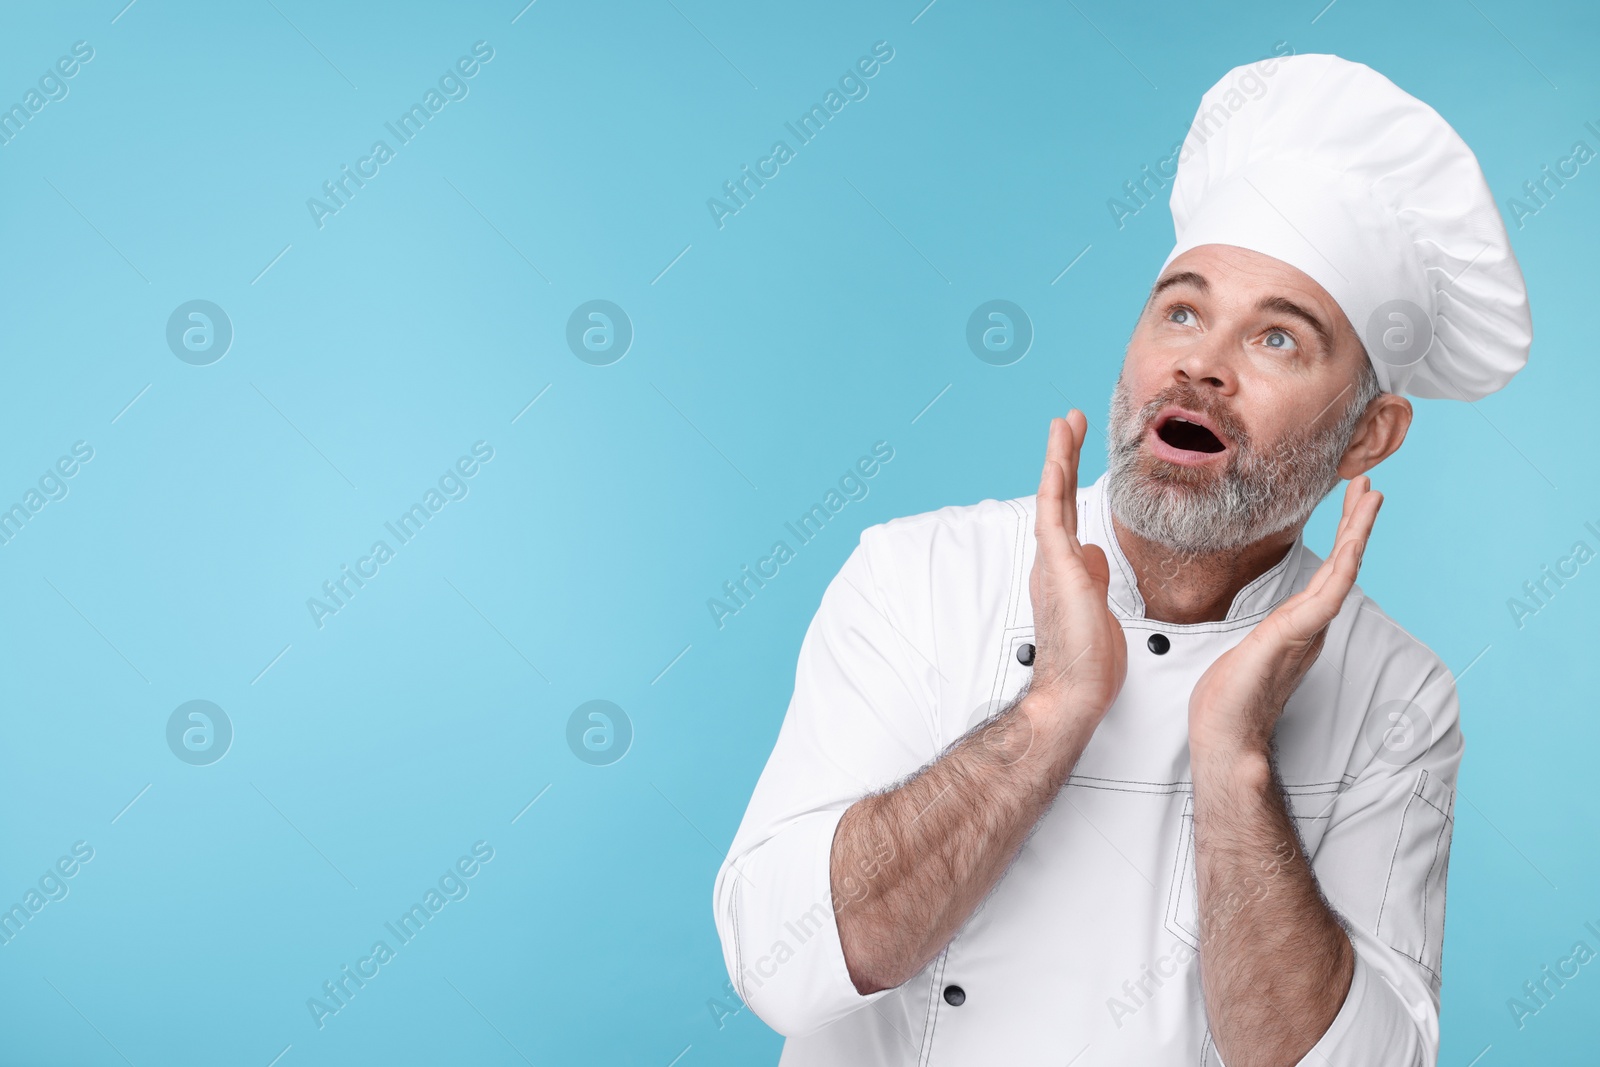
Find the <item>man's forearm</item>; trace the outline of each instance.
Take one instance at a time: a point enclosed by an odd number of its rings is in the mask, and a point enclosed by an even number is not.
[[[1278,780],[1265,753],[1197,753],[1194,758],[1196,869],[1200,920],[1202,985],[1207,1013],[1217,1050],[1229,1067],[1295,1064],[1316,1044],[1338,1013],[1349,989],[1355,952],[1339,920],[1324,901],[1293,824]]]
[[[902,786],[858,800],[840,819],[831,848],[830,867],[834,909],[851,980],[862,995],[903,984],[940,951],[1003,874],[1033,826],[1052,803],[1093,732],[1099,715],[1066,713],[1045,706],[1043,697],[1028,694],[999,716],[972,731]]]

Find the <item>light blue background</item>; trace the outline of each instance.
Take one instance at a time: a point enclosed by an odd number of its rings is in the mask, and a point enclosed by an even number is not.
[[[1132,321],[1173,236],[1164,201],[1115,226],[1105,202],[1181,137],[1201,93],[1230,67],[1287,46],[1362,60],[1435,106],[1475,148],[1501,205],[1600,124],[1597,9],[1580,3],[1078,4],[640,2],[358,5],[107,2],[7,8],[0,33],[0,103],[11,104],[80,39],[95,56],[0,152],[0,504],[10,505],[80,439],[95,456],[0,553],[5,626],[0,904],[10,904],[80,839],[95,855],[0,953],[3,1064],[594,1063],[692,1067],[775,1062],[781,1041],[747,1010],[717,1021],[725,974],[710,914],[711,882],[782,720],[803,628],[862,527],[900,515],[1033,491],[1048,418],[1079,404],[1100,424]],[[1537,337],[1530,366],[1506,391],[1474,405],[1423,401],[1406,447],[1374,474],[1387,499],[1361,583],[1459,673],[1467,744],[1451,865],[1441,1063],[1593,1063],[1600,963],[1590,965],[1519,1031],[1505,1003],[1600,921],[1594,697],[1600,563],[1591,563],[1519,630],[1506,601],[1600,525],[1593,433],[1600,163],[1592,163],[1512,235],[1530,288]],[[705,604],[880,439],[896,450],[869,488],[720,631]],[[480,839],[496,850],[469,888],[319,1031],[305,1004]],[[305,604],[480,439],[495,458],[321,630]],[[305,204],[480,39],[495,58],[322,229]],[[721,230],[705,204],[881,39],[895,58]],[[969,312],[996,297],[1026,308],[1038,335],[1026,359],[1003,369],[978,361],[963,342]],[[625,307],[637,337],[614,366],[581,363],[564,342],[568,314],[597,297]],[[237,335],[220,363],[191,367],[166,347],[167,316],[193,298],[226,308]],[[220,704],[237,733],[220,763],[191,767],[166,747],[167,717],[192,698]],[[567,716],[591,698],[617,702],[637,733],[620,763],[587,766],[566,745]],[[1325,505],[1308,535],[1324,551],[1332,525]]]

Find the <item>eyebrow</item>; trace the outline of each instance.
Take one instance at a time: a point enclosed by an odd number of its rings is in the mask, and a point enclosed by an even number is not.
[[[1333,352],[1333,340],[1327,327],[1315,314],[1293,301],[1281,296],[1270,296],[1262,299],[1257,305],[1256,311],[1270,311],[1298,319],[1315,333],[1325,352]],[[1163,291],[1176,286],[1185,285],[1193,288],[1202,294],[1208,294],[1211,289],[1206,278],[1194,271],[1181,271],[1162,278],[1155,285],[1147,301],[1147,309]]]
[[[1168,288],[1179,285],[1189,285],[1203,294],[1209,293],[1209,284],[1203,276],[1193,271],[1183,271],[1168,275],[1157,282],[1150,295],[1149,302],[1153,302],[1155,298]]]

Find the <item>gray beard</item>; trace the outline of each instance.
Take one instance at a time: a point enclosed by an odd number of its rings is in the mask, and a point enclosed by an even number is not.
[[[1352,402],[1335,425],[1291,435],[1267,452],[1261,451],[1226,412],[1204,402],[1196,390],[1167,390],[1135,414],[1120,375],[1112,397],[1109,429],[1107,483],[1110,507],[1119,521],[1138,535],[1179,552],[1198,555],[1235,551],[1282,530],[1301,527],[1318,504],[1340,480],[1336,469],[1361,414]],[[1141,445],[1149,421],[1169,402],[1208,415],[1232,440],[1232,453],[1222,471],[1182,467],[1150,456]]]

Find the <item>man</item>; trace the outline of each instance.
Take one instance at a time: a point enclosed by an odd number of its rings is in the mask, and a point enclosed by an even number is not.
[[[1460,733],[1454,681],[1442,662],[1364,596],[1354,580],[1381,501],[1364,474],[1402,445],[1413,411],[1401,394],[1474,399],[1502,386],[1525,362],[1531,337],[1523,279],[1474,155],[1440,116],[1367,67],[1331,56],[1305,55],[1235,69],[1203,97],[1171,194],[1177,237],[1131,336],[1110,409],[1107,474],[1080,491],[1081,411],[1052,422],[1037,496],[947,508],[869,528],[827,591],[802,645],[793,701],[715,888],[715,914],[730,974],[745,1001],[788,1040],[781,1063],[809,1065],[1435,1064],[1445,895]],[[1310,511],[1342,478],[1349,481],[1332,550],[1323,561],[1301,539]]]

